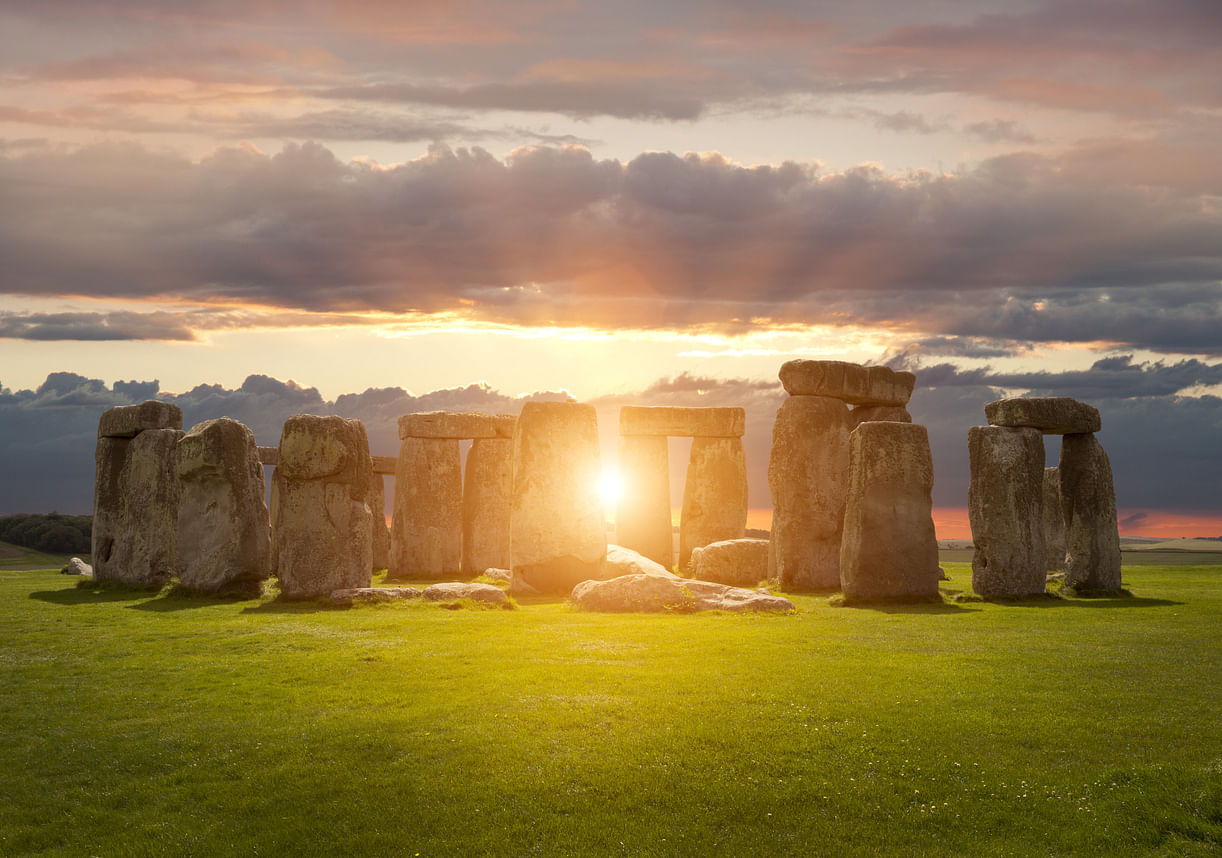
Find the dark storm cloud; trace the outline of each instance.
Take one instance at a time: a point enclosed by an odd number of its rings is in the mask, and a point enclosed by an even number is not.
[[[1098,360],[1088,370],[1051,372],[995,372],[990,367],[963,369],[949,363],[926,366],[907,364],[916,371],[919,385],[933,387],[971,387],[984,386],[1009,391],[1019,391],[1037,396],[1069,396],[1088,400],[1170,396],[1222,384],[1222,364],[1207,364],[1195,359],[1186,359],[1174,363],[1158,362],[1134,363],[1132,355],[1119,355]],[[893,366],[905,366],[904,361],[890,361]]]
[[[1001,340],[1107,342],[1161,350],[1218,353],[1222,303],[1222,215],[1202,192],[1182,188],[1174,165],[1133,164],[1131,180],[1081,181],[1081,160],[1030,155],[993,159],[962,173],[890,175],[870,166],[824,175],[809,165],[742,167],[715,155],[643,154],[626,163],[596,159],[582,147],[527,147],[500,161],[482,149],[432,148],[428,156],[393,167],[341,161],[319,144],[289,145],[272,157],[246,147],[220,149],[199,163],[133,146],[111,144],[72,149],[27,149],[0,157],[0,177],[8,204],[0,209],[0,254],[6,261],[5,289],[11,293],[119,298],[163,297],[186,302],[246,302],[308,312],[455,312],[481,320],[530,325],[672,328],[696,325],[741,331],[761,317],[776,323],[889,324],[941,335]],[[9,337],[70,330],[73,321],[8,317]],[[80,321],[84,335],[99,336],[109,328]]]

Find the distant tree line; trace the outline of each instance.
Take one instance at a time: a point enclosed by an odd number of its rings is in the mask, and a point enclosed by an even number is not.
[[[0,541],[51,554],[88,554],[91,550],[92,515],[64,515],[53,512],[48,514],[20,514],[0,516]]]

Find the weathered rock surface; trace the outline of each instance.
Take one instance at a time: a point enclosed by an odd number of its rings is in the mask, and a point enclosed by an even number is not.
[[[179,485],[176,470],[176,446],[182,430],[164,428],[142,430],[132,438],[101,436],[97,442],[95,457],[96,469],[91,551],[95,578],[100,581],[115,581],[129,586],[144,587],[158,586],[168,580],[175,571]]]
[[[375,471],[371,476],[370,506],[371,514],[371,544],[372,570],[389,569],[390,534],[385,515],[385,488],[383,475]]]
[[[92,577],[93,573],[92,567],[80,558],[72,556],[62,571],[63,574],[79,576]]]
[[[1102,426],[1097,408],[1068,397],[1030,397],[1004,399],[991,402],[984,407],[988,424],[996,426],[1038,428],[1044,434],[1073,434],[1098,432]]]
[[[769,577],[769,540],[762,539],[742,538],[711,543],[693,552],[692,565],[694,577],[702,580],[737,586],[755,586]]]
[[[691,612],[708,610],[785,612],[795,610],[795,606],[789,600],[766,593],[704,581],[648,575],[626,575],[604,581],[585,581],[575,587],[570,597],[573,604],[588,610],[606,612]]]
[[[280,443],[280,462],[273,477],[275,557],[281,592],[285,598],[311,598],[329,595],[332,591],[370,586],[372,562],[370,491],[372,469],[365,426],[358,420],[333,416],[293,415],[285,422]]]
[[[745,409],[738,407],[622,406],[620,410],[619,422],[620,436],[742,437],[745,430]]]
[[[741,538],[745,533],[748,497],[745,457],[741,438],[698,437],[693,440],[686,477],[680,525],[680,568],[686,568],[693,549],[719,540]]]
[[[611,544],[607,546],[607,553],[602,562],[599,575],[593,577],[599,580],[605,580],[625,575],[642,574],[673,578],[678,577],[667,568],[635,551],[619,545]]]
[[[342,605],[363,604],[379,604],[422,599],[423,591],[419,589],[410,587],[362,587],[360,588],[347,588],[333,591],[330,595],[331,602]]]
[[[900,422],[911,423],[912,419],[910,414],[904,406],[857,406],[850,411],[851,422],[854,427],[862,422]]]
[[[1043,487],[1043,526],[1046,555],[1046,571],[1054,571],[1063,569],[1066,551],[1065,532],[1060,483],[1060,472],[1058,467],[1044,468]]]
[[[465,599],[493,604],[504,605],[508,603],[508,597],[502,589],[491,584],[477,583],[446,582],[432,585],[423,590],[423,597],[430,601],[454,601]]]
[[[664,436],[621,436],[619,440],[619,472],[624,488],[617,502],[616,521],[616,538],[621,545],[638,552],[667,567],[673,564],[673,547],[669,476],[668,438]],[[621,409],[621,427],[623,423],[623,409]]]
[[[511,532],[512,570],[516,581],[542,592],[568,593],[576,583],[596,576],[607,549],[603,504],[596,487],[601,474],[596,410],[593,406],[577,403],[532,401],[524,404],[514,433]]]
[[[461,459],[458,440],[408,437],[402,440],[396,472],[389,573],[392,578],[435,577],[458,574],[461,568],[463,512]]]
[[[976,426],[969,429],[968,437],[970,472],[968,510],[974,545],[972,580],[973,589],[980,596],[1020,597],[1041,594],[1045,591],[1047,555],[1044,536],[1044,446],[1040,430],[1029,427]]]
[[[840,563],[841,585],[846,599],[862,601],[927,597],[936,597],[941,573],[931,509],[933,467],[926,428],[919,425],[896,422],[869,422],[860,424],[850,436],[850,476]]]
[[[840,587],[840,552],[848,487],[849,437],[852,426],[850,412],[841,400],[820,396],[792,396],[781,404],[774,425],[768,475],[773,505],[771,562],[768,577],[777,578],[786,591],[805,591]]]
[[[131,438],[145,430],[164,429],[180,430],[182,426],[182,414],[179,406],[156,400],[147,400],[138,404],[126,406],[116,406],[106,410],[99,420],[98,437]]]
[[[804,359],[789,361],[782,365],[779,376],[785,391],[794,396],[826,396],[854,405],[879,406],[905,406],[909,400],[915,384],[915,375],[911,372],[897,371],[881,366],[866,367],[848,362]]]
[[[253,433],[245,425],[226,416],[197,424],[177,441],[176,466],[180,489],[177,519],[177,574],[183,588],[200,593],[257,593],[270,572],[270,537],[269,514],[264,499],[264,475]]]
[[[485,569],[481,574],[485,577],[494,580],[507,582],[511,581],[512,575],[510,569],[500,568],[494,568],[490,567]]]
[[[510,566],[510,515],[512,496],[512,466],[513,444],[512,439],[475,439],[467,455],[462,498],[462,550],[461,569],[464,577],[476,575],[490,567],[506,568]]]
[[[438,411],[414,413],[400,417],[398,423],[400,439],[417,438],[464,440],[469,439],[512,439],[516,418],[512,415],[493,415],[476,412],[452,412]]]
[[[1065,527],[1066,552],[1064,566],[1066,587],[1076,590],[1094,592],[1117,592],[1122,588],[1121,573],[1121,558],[1113,479],[1108,456],[1093,434],[1075,434],[1063,437],[1059,464],[1063,519]]]

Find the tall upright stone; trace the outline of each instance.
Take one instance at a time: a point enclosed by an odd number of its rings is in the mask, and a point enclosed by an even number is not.
[[[1066,546],[1064,584],[1074,590],[1092,592],[1118,592],[1121,588],[1121,557],[1113,479],[1108,456],[1093,433],[1067,434],[1063,437],[1059,465]]]
[[[101,415],[95,457],[95,489],[91,547],[95,580],[119,582],[131,586],[157,586],[168,580],[175,571],[179,488],[176,470],[176,445],[181,434],[181,410],[172,404],[151,400],[138,405],[113,407]]]
[[[668,436],[621,435],[619,439],[619,473],[624,488],[617,502],[616,519],[616,540],[618,544],[635,551],[669,569],[673,564],[673,533],[669,481]]]
[[[515,581],[542,592],[567,593],[580,581],[598,577],[606,546],[604,511],[597,488],[601,474],[596,412],[592,405],[566,402],[531,402],[524,403],[514,432],[511,531],[512,568]]]
[[[372,570],[389,569],[390,535],[385,516],[385,482],[382,473],[374,472],[371,476],[370,506],[371,510],[371,532]]]
[[[1029,427],[975,426],[968,433],[970,469],[968,508],[974,544],[972,583],[976,593],[982,596],[1022,597],[1043,593],[1045,589],[1047,558],[1044,533],[1044,449],[1041,430]]]
[[[1043,487],[1043,507],[1044,537],[1046,552],[1046,571],[1063,570],[1066,551],[1064,515],[1062,505],[1060,474],[1059,467],[1044,468]]]
[[[396,472],[389,575],[394,578],[437,577],[457,574],[461,566],[462,538],[462,484],[461,461],[458,439],[407,437],[402,439]]]
[[[776,577],[786,591],[833,589],[840,586],[840,553],[848,486],[849,442],[853,421],[845,402],[827,396],[799,395],[787,398],[779,408],[774,425],[768,473],[773,505],[769,577]]]
[[[686,569],[693,549],[723,540],[742,538],[745,534],[748,497],[745,458],[741,437],[695,437],[692,444],[686,478],[680,524],[680,567]]]
[[[284,424],[279,447],[279,462],[274,476],[276,500],[275,524],[276,564],[282,595],[288,598],[311,598],[328,595],[334,590],[370,586],[372,562],[370,491],[372,465],[365,427],[359,420],[298,414],[290,417]]]
[[[467,577],[481,574],[488,568],[506,569],[510,567],[510,515],[512,495],[513,443],[511,438],[474,439],[467,456],[462,497],[462,573]]]
[[[941,573],[932,514],[933,465],[925,426],[896,422],[866,422],[858,425],[850,435],[849,491],[846,503],[840,565],[841,587],[846,598],[860,601],[936,597]]]
[[[257,594],[270,572],[270,530],[268,509],[264,500],[264,476],[254,435],[246,426],[229,417],[200,422],[178,440],[176,462],[180,491],[177,522],[177,575],[183,587],[196,592]]]

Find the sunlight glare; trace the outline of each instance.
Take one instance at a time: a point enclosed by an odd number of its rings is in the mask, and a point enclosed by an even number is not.
[[[599,493],[606,505],[613,508],[623,493],[624,486],[619,474],[610,470],[605,470],[599,480]]]

